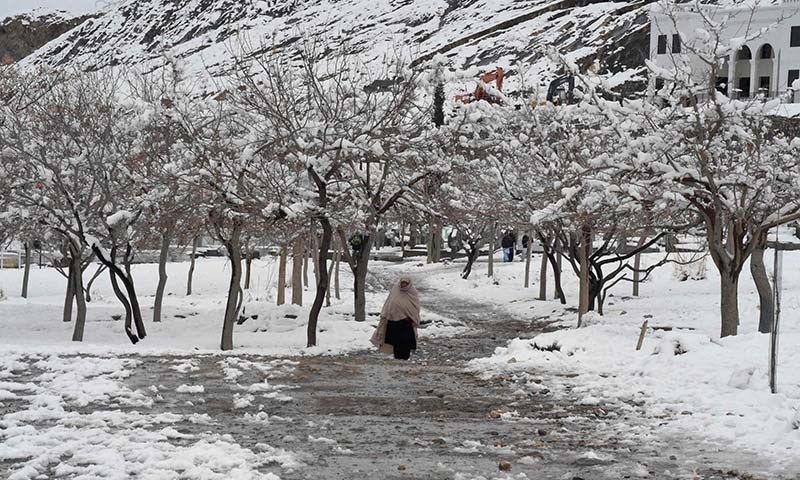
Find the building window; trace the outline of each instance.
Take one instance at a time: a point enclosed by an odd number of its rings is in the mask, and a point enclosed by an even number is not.
[[[741,49],[737,52],[736,59],[739,60],[751,60],[752,58],[752,54],[749,48],[746,45],[741,47]]]
[[[800,46],[800,26],[792,26],[791,28],[790,39],[790,47],[796,47]]]
[[[768,76],[762,76],[760,77],[759,78],[759,91],[760,91],[765,94],[769,92],[770,86],[770,77]]]
[[[657,50],[657,54],[665,54],[667,50],[667,35],[659,35],[658,38]]]
[[[749,77],[743,77],[738,79],[738,98],[750,98],[750,92],[751,82]]]
[[[799,78],[800,78],[800,69],[795,69],[793,70],[789,70],[788,73],[788,85],[787,83],[788,88],[792,88],[792,86],[793,82]]]
[[[672,53],[676,53],[677,54],[681,53],[681,42],[679,34],[673,34],[672,37]]]

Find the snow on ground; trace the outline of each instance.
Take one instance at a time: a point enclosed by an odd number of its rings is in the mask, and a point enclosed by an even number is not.
[[[293,386],[276,382],[295,369],[297,362],[284,358],[270,359],[262,355],[283,356],[343,353],[371,347],[369,340],[378,317],[371,314],[368,322],[353,322],[352,277],[342,264],[342,298],[323,310],[319,321],[318,347],[306,348],[306,322],[314,292],[313,271],[309,271],[311,284],[303,293],[305,306],[275,306],[276,259],[254,260],[251,289],[245,294],[245,322],[234,329],[235,351],[220,356],[218,348],[230,266],[225,259],[198,259],[192,296],[184,295],[188,263],[170,263],[162,323],[152,323],[152,305],[157,277],[157,265],[147,264],[133,266],[148,333],[146,339],[132,346],[123,332],[123,309],[117,302],[105,275],[96,280],[89,305],[84,342],[71,342],[73,323],[61,322],[65,280],[53,268],[31,269],[30,299],[19,298],[22,270],[0,270],[0,421],[0,476],[12,480],[65,477],[80,479],[168,478],[277,480],[281,472],[290,473],[304,465],[302,455],[263,443],[248,445],[226,431],[225,419],[199,412],[234,412],[256,425],[293,421],[263,411],[266,406],[292,401]],[[457,323],[430,312],[422,312],[426,324],[421,336],[449,335],[464,330]],[[377,313],[386,295],[379,278],[371,278],[366,311]],[[151,376],[150,383],[133,385],[133,372]],[[163,371],[149,372],[154,362],[165,363]],[[336,443],[330,448],[345,455],[349,451]],[[215,377],[223,380],[224,390],[211,384]],[[373,263],[376,271],[382,270],[380,261]],[[321,437],[309,441],[327,441]]]
[[[191,424],[210,425],[215,421],[207,415],[195,413],[183,414],[153,412],[153,403],[191,398],[196,402],[201,400],[194,394],[202,391],[202,385],[168,391],[155,385],[146,390],[132,390],[123,382],[142,361],[128,358],[81,357],[52,354],[4,353],[0,358],[0,455],[0,464],[7,462],[13,465],[7,478],[11,480],[63,477],[79,479],[122,479],[134,477],[145,479],[181,478],[214,479],[279,479],[277,475],[262,470],[266,465],[279,465],[286,470],[300,465],[290,452],[259,444],[256,449],[243,448],[229,436],[208,431],[201,433],[181,433],[175,427]],[[280,360],[256,366],[268,379],[270,370],[293,367]],[[231,388],[247,390],[247,386],[236,384]]]
[[[106,272],[92,286],[92,302],[88,304],[87,321],[83,343],[71,342],[73,323],[61,322],[65,279],[51,268],[32,268],[28,300],[19,297],[23,270],[0,270],[0,291],[4,292],[6,299],[0,301],[0,325],[4,333],[0,338],[0,351],[95,353],[113,352],[126,354],[205,353],[218,352],[230,270],[226,258],[201,258],[197,261],[192,296],[184,295],[189,262],[168,264],[168,279],[161,323],[152,323],[152,305],[157,282],[157,264],[134,265],[133,271],[148,337],[132,346],[123,331],[124,310],[113,294]],[[309,267],[310,285],[303,292],[303,306],[275,306],[277,270],[275,258],[253,261],[252,288],[245,293],[244,312],[245,322],[234,327],[235,354],[247,353],[279,355],[334,354],[372,347],[369,341],[386,292],[378,287],[367,293],[368,322],[353,322],[352,277],[346,264],[341,265],[341,300],[331,299],[332,306],[323,308],[320,316],[317,347],[306,348],[306,331],[308,315],[315,291],[313,270]],[[423,312],[423,317],[432,322],[421,331],[422,337],[451,334],[461,329],[455,323],[430,312]],[[382,262],[371,262],[373,269],[380,272]],[[96,267],[91,267],[86,274],[86,282]],[[291,290],[287,288],[287,299],[291,301]]]
[[[758,297],[747,268],[740,279],[740,335],[719,339],[718,274],[709,258],[706,279],[679,281],[673,266],[663,266],[641,288],[641,297],[631,297],[631,284],[624,283],[612,289],[604,316],[589,315],[586,328],[576,329],[576,314],[555,301],[537,302],[540,256],[535,254],[531,268],[532,288],[523,289],[524,263],[519,259],[506,264],[498,254],[493,279],[486,276],[487,261],[477,264],[469,280],[460,280],[461,261],[449,266],[405,265],[396,268],[414,272],[433,288],[477,302],[493,304],[516,317],[559,324],[570,328],[525,339],[515,339],[490,357],[472,361],[469,368],[488,377],[504,374],[530,379],[528,389],[543,388],[533,380],[545,373],[557,374],[551,378],[563,385],[547,385],[556,394],[578,396],[578,401],[586,405],[621,404],[643,405],[650,416],[666,422],[667,434],[705,438],[741,449],[751,449],[770,457],[778,468],[800,468],[800,348],[800,251],[784,253],[781,326],[779,343],[778,394],[771,394],[768,383],[768,358],[769,336],[757,333]],[[577,303],[577,279],[567,272],[564,279],[569,308]],[[634,350],[643,320],[650,322],[641,352]],[[656,262],[655,253],[643,261]],[[771,250],[765,259],[771,268]],[[652,327],[673,327],[670,332]],[[557,351],[541,350],[557,345]]]

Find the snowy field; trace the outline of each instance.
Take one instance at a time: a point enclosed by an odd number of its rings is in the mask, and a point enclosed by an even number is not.
[[[199,258],[196,264],[192,296],[185,295],[189,262],[168,264],[168,280],[162,313],[162,323],[152,323],[152,307],[157,281],[157,264],[134,265],[133,272],[148,336],[134,347],[126,337],[123,326],[124,310],[114,295],[106,272],[95,281],[88,310],[84,341],[80,343],[71,342],[73,323],[61,322],[66,280],[52,268],[32,268],[28,299],[19,298],[23,270],[0,270],[0,287],[6,298],[0,302],[0,324],[4,333],[0,338],[0,351],[84,353],[159,354],[214,353],[218,352],[230,271],[227,260],[220,258]],[[340,275],[341,301],[331,297],[331,307],[323,308],[319,321],[318,346],[306,349],[306,327],[310,308],[315,292],[313,270],[309,267],[310,286],[303,290],[303,307],[291,305],[275,306],[277,263],[273,257],[254,261],[250,290],[245,291],[244,312],[248,319],[234,330],[235,353],[248,353],[279,356],[314,354],[332,354],[367,348],[377,317],[373,315],[365,322],[353,322],[352,276],[343,262]],[[439,335],[455,331],[445,320],[429,311],[422,315],[433,322],[422,335]],[[367,314],[379,312],[386,293],[378,286],[378,291],[367,291]],[[86,282],[96,267],[90,267],[85,275]],[[376,285],[380,280],[374,278],[367,287]],[[287,301],[291,301],[291,289],[287,289]]]
[[[496,305],[518,318],[552,322],[568,329],[512,341],[504,348],[498,348],[492,357],[472,361],[469,368],[486,377],[511,374],[522,380],[554,372],[553,381],[576,386],[568,391],[586,405],[621,404],[644,405],[656,423],[665,422],[665,433],[681,438],[706,439],[736,450],[753,450],[775,462],[776,468],[800,473],[800,283],[800,252],[785,252],[782,309],[779,349],[778,394],[770,394],[767,374],[769,335],[758,334],[758,297],[747,267],[740,280],[740,335],[720,340],[718,276],[709,258],[706,279],[678,281],[670,264],[656,270],[651,278],[641,285],[640,298],[631,297],[631,283],[616,286],[607,300],[604,316],[589,315],[586,327],[576,330],[577,314],[554,301],[541,302],[533,299],[538,295],[539,255],[534,255],[531,267],[532,288],[523,289],[524,264],[520,259],[503,264],[501,254],[496,257],[494,279],[487,278],[485,258],[475,268],[467,281],[458,277],[462,265],[413,267],[429,286],[474,300]],[[563,277],[569,307],[577,304],[577,279],[569,272]],[[634,350],[643,320],[650,323],[641,351]],[[772,250],[765,257],[771,276]],[[529,386],[532,391],[543,387],[530,380]],[[559,394],[558,385],[548,385],[554,393]],[[559,351],[538,350],[556,345]],[[651,327],[673,327],[669,332]],[[644,261],[657,261],[653,255]]]
[[[42,474],[81,478],[184,478],[244,478],[274,479],[301,466],[303,460],[293,452],[263,443],[247,446],[225,434],[213,433],[225,421],[183,406],[220,397],[232,403],[231,418],[257,425],[289,421],[266,412],[292,398],[292,387],[273,380],[296,367],[292,360],[253,360],[247,355],[330,355],[368,348],[374,321],[352,322],[351,275],[342,269],[342,299],[322,311],[318,347],[305,348],[305,326],[314,285],[304,291],[304,306],[274,306],[276,264],[272,258],[254,261],[253,284],[245,303],[248,320],[234,330],[235,351],[222,354],[218,349],[228,270],[225,259],[200,259],[197,264],[194,296],[185,296],[186,263],[168,264],[169,279],[162,323],[154,324],[150,318],[157,266],[137,265],[134,272],[149,336],[137,345],[130,345],[116,316],[123,313],[104,276],[93,287],[84,343],[71,343],[72,324],[61,322],[64,279],[51,269],[31,269],[30,299],[18,298],[22,270],[0,270],[0,286],[6,298],[0,301],[0,441],[0,462],[13,462],[10,479],[36,478]],[[511,376],[533,393],[543,388],[542,375],[553,395],[575,398],[582,404],[646,413],[663,434],[736,451],[752,450],[782,473],[800,470],[800,369],[800,268],[800,252],[787,252],[784,261],[783,308],[777,395],[770,394],[767,379],[768,336],[757,333],[758,299],[747,270],[740,281],[740,336],[719,340],[718,279],[710,262],[706,279],[678,281],[671,265],[660,268],[641,288],[641,297],[630,297],[630,284],[617,286],[607,300],[605,316],[589,315],[586,328],[574,329],[576,314],[556,301],[537,302],[539,256],[532,261],[532,288],[523,289],[524,262],[502,263],[498,254],[493,278],[487,278],[485,258],[477,264],[470,279],[459,279],[461,263],[428,265],[415,261],[399,264],[375,262],[371,286],[408,271],[423,288],[423,305],[436,310],[436,290],[507,312],[517,318],[549,323],[565,329],[527,339],[515,339],[489,357],[471,361],[468,368],[482,376]],[[422,319],[432,321],[422,336],[454,334],[460,326],[427,310]],[[159,371],[149,373],[148,384],[130,385],[136,371],[158,358]],[[569,308],[576,301],[577,281],[568,273],[564,279]],[[386,292],[375,291],[369,293],[367,312],[378,312]],[[648,330],[641,352],[634,349],[643,320],[653,327],[673,328]],[[210,376],[221,376],[225,390],[213,392],[203,385]],[[173,409],[157,414],[166,402]]]
[[[95,282],[88,311],[84,343],[71,342],[72,324],[61,321],[65,280],[51,268],[31,270],[30,299],[19,299],[22,270],[0,270],[0,286],[6,298],[0,301],[0,476],[13,480],[44,478],[103,479],[253,479],[274,480],[303,466],[303,460],[293,452],[263,442],[260,431],[276,424],[291,426],[292,419],[273,414],[282,411],[283,402],[292,401],[292,386],[280,382],[298,365],[296,361],[262,356],[332,355],[368,348],[376,316],[363,323],[352,321],[352,277],[342,264],[342,300],[335,300],[320,316],[317,348],[305,348],[307,315],[313,296],[313,271],[308,271],[312,285],[304,291],[304,306],[274,306],[276,266],[273,258],[253,262],[252,287],[245,295],[248,320],[234,329],[235,351],[223,353],[218,350],[230,265],[223,259],[198,259],[192,297],[184,295],[188,263],[168,264],[169,279],[161,324],[152,323],[152,304],[157,276],[157,265],[136,265],[133,270],[149,335],[135,346],[130,344],[117,317],[123,313],[105,276]],[[451,334],[464,329],[430,312],[422,312],[426,322],[421,337]],[[380,290],[381,279],[371,279],[377,291],[368,293],[367,312],[378,312],[387,292]],[[257,440],[247,442],[247,431]]]

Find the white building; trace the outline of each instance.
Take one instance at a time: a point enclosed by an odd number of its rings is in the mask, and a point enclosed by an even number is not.
[[[658,67],[673,68],[676,63],[688,62],[699,78],[710,70],[693,51],[705,48],[708,52],[708,42],[701,40],[702,31],[709,31],[709,23],[722,25],[720,37],[722,45],[741,45],[732,61],[726,58],[717,78],[718,89],[732,97],[751,97],[760,94],[770,98],[785,93],[800,76],[800,0],[783,0],[782,4],[755,7],[723,8],[703,5],[700,13],[696,4],[686,4],[674,5],[671,13],[666,13],[662,8],[656,7],[651,12],[650,58]],[[794,101],[800,100],[800,94],[795,94]]]

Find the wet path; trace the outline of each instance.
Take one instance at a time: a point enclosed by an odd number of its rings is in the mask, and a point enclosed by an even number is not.
[[[244,356],[242,361],[269,367],[244,370],[234,381],[240,385],[256,384],[266,375],[280,393],[269,400],[257,396],[250,405],[240,408],[231,407],[239,393],[224,377],[219,357],[190,358],[199,369],[188,373],[206,386],[201,403],[193,402],[192,410],[209,415],[214,424],[185,426],[187,434],[208,431],[231,434],[241,446],[256,449],[260,443],[295,453],[296,463],[268,465],[265,469],[285,479],[412,479],[551,478],[583,479],[626,478],[691,478],[692,466],[704,462],[703,447],[691,447],[691,462],[686,459],[689,443],[669,445],[655,436],[651,425],[637,406],[582,406],[551,395],[547,377],[481,379],[465,370],[466,361],[489,355],[512,338],[535,335],[547,325],[511,320],[501,313],[454,300],[436,301],[445,312],[472,328],[468,333],[454,337],[423,340],[411,362],[398,361],[372,351],[343,356],[298,358],[291,362]],[[168,391],[187,378],[176,374],[169,362],[152,358],[145,376],[133,375],[131,388],[145,388],[150,384],[161,384]],[[707,479],[740,478],[735,475],[716,474],[705,466],[699,469]],[[185,410],[185,399],[161,406],[166,411]],[[508,462],[511,471],[500,471],[501,462]],[[709,464],[717,453],[708,452]]]
[[[261,455],[255,468],[262,474],[272,473],[285,480],[320,479],[547,479],[698,478],[711,479],[756,478],[712,469],[726,458],[725,452],[683,439],[665,439],[655,434],[654,421],[638,405],[577,405],[569,396],[557,398],[550,390],[553,381],[568,393],[570,379],[531,375],[483,380],[465,370],[466,361],[486,356],[513,338],[531,336],[547,328],[547,324],[511,320],[501,312],[459,300],[437,298],[438,309],[471,328],[457,337],[422,339],[418,353],[407,363],[371,351],[341,356],[282,359],[251,356],[133,357],[121,360],[135,362],[124,381],[127,394],[112,399],[104,408],[134,417],[143,411],[149,416],[143,427],[154,431],[170,424],[169,444],[189,449],[200,438],[219,438]],[[35,381],[44,370],[33,365],[14,380],[20,382]],[[0,478],[7,478],[16,461],[0,461]],[[105,423],[106,430],[123,433],[131,425]],[[74,411],[89,416],[97,405],[71,406]],[[13,401],[4,407],[7,414],[16,405]]]

